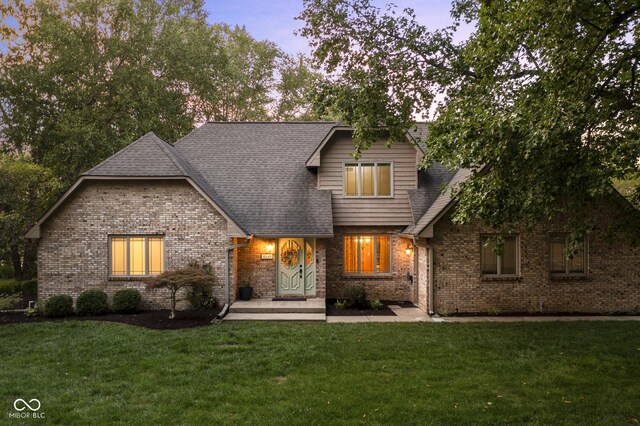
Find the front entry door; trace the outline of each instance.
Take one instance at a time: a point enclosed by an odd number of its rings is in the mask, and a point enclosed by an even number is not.
[[[283,238],[278,240],[277,275],[277,295],[315,295],[315,265],[314,240],[310,239],[294,238]]]

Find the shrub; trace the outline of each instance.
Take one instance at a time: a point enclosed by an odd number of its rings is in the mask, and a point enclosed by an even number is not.
[[[212,296],[210,288],[203,287],[201,288],[190,288],[188,292],[186,297],[192,309],[214,309],[217,305],[216,299]]]
[[[10,310],[19,308],[22,302],[22,296],[18,293],[13,294],[0,294],[0,311],[5,310]]]
[[[342,300],[338,299],[335,303],[335,307],[340,310],[344,310],[344,309],[348,308],[348,303],[346,300]]]
[[[71,315],[73,314],[73,301],[71,296],[65,295],[57,295],[51,297],[47,299],[44,305],[44,312],[45,316],[50,317],[61,317]]]
[[[79,315],[101,315],[106,313],[108,309],[107,296],[105,292],[98,290],[89,290],[81,293],[76,302],[76,313]]]
[[[204,288],[206,289],[211,288],[214,282],[214,277],[211,272],[211,268],[206,265],[202,266],[198,266],[191,264],[190,266],[177,270],[165,272],[157,276],[145,280],[148,289],[167,288],[170,293],[171,312],[169,318],[174,320],[176,308],[177,296],[178,291],[184,288]]]
[[[370,301],[370,305],[372,309],[377,310],[381,309],[384,305],[383,304],[379,299],[375,299],[375,300]]]
[[[357,285],[353,285],[346,288],[346,299],[348,300],[349,306],[354,308],[361,309],[366,309],[369,305],[367,301],[367,295],[365,287],[362,283]]]
[[[136,312],[139,308],[141,297],[140,292],[136,289],[123,289],[118,291],[114,294],[113,301],[113,311],[121,313],[132,313]]]

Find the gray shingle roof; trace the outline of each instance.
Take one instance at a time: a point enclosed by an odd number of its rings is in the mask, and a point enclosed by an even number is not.
[[[317,190],[315,179],[315,172],[304,167],[305,162],[324,137],[338,123],[330,122],[276,123],[214,122],[205,124],[176,143],[175,148],[181,157],[196,170],[218,195],[224,205],[234,212],[239,222],[251,233],[264,236],[273,235],[333,235],[333,229],[330,191]]]
[[[427,210],[441,194],[444,187],[454,176],[455,172],[451,171],[437,163],[434,163],[425,170],[418,171],[418,188],[408,191],[409,199],[414,220],[416,224]]]
[[[203,125],[172,146],[150,132],[85,173],[84,176],[151,177],[189,177],[232,220],[246,233],[261,236],[294,235],[333,235],[331,191],[317,189],[315,176],[317,170],[304,167],[305,162],[332,128],[339,124],[334,122],[211,122]],[[434,164],[424,171],[419,172],[419,184],[417,189],[407,191],[415,223],[403,231],[408,234],[418,234],[452,201],[450,192],[441,190],[445,186],[455,186],[470,175],[469,170],[450,171],[438,164]],[[426,131],[425,124],[419,124],[414,136],[423,137]]]
[[[426,137],[428,132],[427,123],[423,122],[418,122],[408,130],[409,135],[416,140],[421,143],[423,143]]]
[[[447,184],[446,189],[439,194],[418,221],[413,225],[408,226],[402,233],[408,234],[417,235],[433,222],[436,218],[449,204],[452,200],[452,194],[450,189],[455,189],[459,184],[463,182],[471,176],[473,170],[467,169],[458,169]]]
[[[149,132],[115,154],[83,174],[87,176],[125,176],[129,177],[170,176],[189,176],[172,146],[163,141],[153,133]]]

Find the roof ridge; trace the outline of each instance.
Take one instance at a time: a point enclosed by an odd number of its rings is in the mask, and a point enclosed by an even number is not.
[[[96,171],[110,161],[116,156],[120,155],[131,149],[134,145],[140,142],[144,139],[149,135],[155,136],[154,131],[149,131],[134,141],[118,151],[112,154],[108,157],[95,166],[88,170],[82,173],[81,175],[88,175]]]
[[[184,176],[189,176],[189,174],[183,165],[179,161],[177,157],[177,153],[175,154],[168,149],[166,145],[170,146],[171,145],[154,134],[155,138],[154,141],[162,150],[169,159]]]

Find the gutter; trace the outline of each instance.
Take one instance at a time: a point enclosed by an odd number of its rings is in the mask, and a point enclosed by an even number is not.
[[[245,242],[237,244],[233,244],[226,247],[225,264],[225,304],[220,312],[217,316],[212,322],[219,322],[227,313],[229,308],[231,287],[230,282],[230,253],[235,249],[244,247],[250,244],[253,234],[247,237]]]

